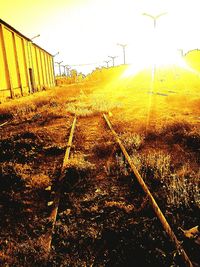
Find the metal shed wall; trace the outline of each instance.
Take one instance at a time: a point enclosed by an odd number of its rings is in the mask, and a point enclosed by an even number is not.
[[[55,86],[55,78],[53,64],[53,56],[46,51],[35,44],[29,39],[24,36],[16,30],[6,23],[0,20],[0,98],[2,98],[26,95],[26,94],[31,93],[42,90],[43,88]]]

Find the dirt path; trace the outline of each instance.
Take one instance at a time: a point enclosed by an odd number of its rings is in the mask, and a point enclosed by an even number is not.
[[[72,190],[67,193],[67,199],[62,212],[60,212],[56,223],[52,254],[57,266],[140,266],[144,267],[149,266],[169,266],[174,260],[173,252],[174,248],[170,243],[167,237],[163,234],[163,230],[149,205],[146,197],[126,168],[125,162],[117,145],[113,143],[113,138],[102,117],[98,116],[91,117],[79,118],[76,129],[74,144],[74,149],[72,156],[77,154],[82,155],[86,163],[91,164],[89,169],[85,172],[80,168],[76,174],[76,182],[72,185]],[[74,173],[70,172],[67,179],[74,179]],[[182,266],[182,262],[178,263],[180,259],[176,259],[176,264]]]
[[[78,153],[82,153],[85,155],[85,159],[94,165],[94,169],[89,179],[90,184],[93,188],[92,198],[99,196],[102,194],[107,195],[107,199],[105,199],[106,202],[112,194],[112,200],[120,198],[121,192],[123,190],[123,186],[119,182],[118,177],[113,177],[112,169],[115,171],[114,165],[117,165],[116,152],[120,153],[118,146],[114,142],[114,140],[102,117],[100,116],[96,116],[91,119],[85,118],[80,119],[77,128],[78,135],[75,141],[75,146]],[[93,201],[91,199],[87,201]]]
[[[128,171],[125,161],[102,117],[97,116],[78,118],[71,155],[74,162],[70,168],[63,189],[59,212],[54,231],[51,253],[48,266],[137,266],[143,267],[152,266],[156,267],[179,266],[174,264],[174,250],[163,232],[163,230],[150,207],[142,191]],[[5,175],[2,171],[2,177],[7,179],[11,169],[28,167],[27,172],[25,169],[14,176],[21,183],[21,175],[31,171],[29,177],[35,177],[37,182],[33,187],[27,190],[26,184],[21,184],[16,189],[10,184],[6,198],[12,196],[13,200],[10,205],[9,221],[2,220],[1,225],[3,229],[1,243],[4,251],[9,251],[9,246],[17,248],[14,255],[19,262],[19,266],[43,266],[44,251],[33,242],[44,233],[49,226],[48,218],[51,208],[47,203],[52,200],[49,191],[44,190],[48,185],[48,176],[53,184],[56,180],[56,174],[61,165],[72,120],[72,116],[66,120],[66,118],[50,121],[44,126],[40,118],[35,122],[24,128],[24,133],[20,124],[12,136],[7,135],[1,143],[3,154],[5,158],[5,164],[10,165]],[[21,216],[17,226],[14,216]],[[28,205],[22,206],[21,213],[19,213],[21,206],[26,199]],[[13,217],[13,203],[16,205],[16,212]],[[8,214],[8,210],[3,210],[4,214]],[[10,182],[16,184],[15,180]],[[22,193],[26,194],[27,198]]]
[[[53,240],[53,254],[55,253],[55,261],[58,266],[62,264],[65,266],[132,266],[138,263],[139,259],[144,252],[142,246],[134,240],[139,235],[143,236],[144,232],[137,233],[144,223],[151,227],[152,225],[151,219],[145,218],[140,214],[141,218],[136,218],[146,205],[144,195],[133,182],[128,173],[125,175],[124,163],[117,146],[113,143],[113,139],[102,118],[100,116],[91,118],[79,118],[77,125],[74,144],[74,154],[81,153],[84,157],[85,161],[93,165],[92,169],[86,173],[78,172],[79,180],[73,187],[72,191],[68,193],[68,203],[58,217],[55,229],[55,234]],[[148,266],[148,254],[141,266]],[[68,180],[73,178],[69,175]],[[150,217],[152,216],[150,211]]]

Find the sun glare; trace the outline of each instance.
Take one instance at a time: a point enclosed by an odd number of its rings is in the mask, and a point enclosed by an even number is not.
[[[171,66],[175,66],[186,69],[191,72],[191,70],[184,59],[177,50],[174,51],[165,49],[162,47],[159,49],[148,47],[146,51],[142,50],[137,50],[134,54],[130,65],[124,73],[123,75],[124,79],[126,77],[133,76],[142,71],[146,69],[150,69],[155,67],[158,68],[163,68],[161,67],[170,68]]]
[[[127,43],[127,63],[137,64],[138,69],[150,66],[153,64],[167,64],[176,63],[181,64],[181,60],[178,56],[177,49],[189,47],[190,43],[193,38],[186,38],[185,28],[187,31],[187,35],[192,33],[188,30],[191,26],[190,12],[186,12],[195,5],[188,5],[189,1],[181,1],[181,7],[179,1],[161,0],[143,0],[139,1],[129,0],[120,1],[111,0],[107,1],[91,0],[81,2],[77,0],[73,5],[64,4],[62,10],[56,10],[51,28],[55,27],[55,21],[59,21],[59,25],[56,29],[54,36],[49,44],[56,46],[61,35],[63,40],[59,44],[61,52],[67,50],[60,60],[67,61],[69,65],[84,63],[100,62],[105,65],[104,61],[108,55],[116,55],[116,65],[122,64],[122,55],[117,43]],[[153,20],[149,17],[142,14],[145,13],[155,16],[164,13],[157,21],[155,30]],[[60,24],[66,25],[64,31]],[[70,52],[75,50],[75,54]],[[95,65],[89,68],[97,67]],[[185,18],[187,13],[187,21]],[[66,50],[66,43],[68,49]],[[68,37],[73,36],[73,38]]]
[[[141,11],[144,10],[148,12],[140,13],[138,28],[139,35],[132,35],[132,44],[129,48],[128,54],[130,66],[123,75],[123,77],[127,77],[136,75],[139,72],[145,69],[151,69],[155,68],[175,66],[186,69],[189,71],[193,71],[187,64],[183,56],[183,51],[181,48],[181,43],[185,44],[186,40],[184,42],[182,33],[179,28],[180,24],[179,20],[181,20],[185,13],[187,9],[187,5],[182,5],[183,9],[180,13],[177,5],[166,5],[161,9],[157,8],[157,9],[148,8],[147,5],[145,9],[141,7]],[[184,28],[187,24],[181,26]]]
[[[199,0],[118,0],[61,0],[53,1],[49,5],[47,0],[37,1],[29,5],[26,0],[20,0],[16,3],[12,2],[12,10],[9,5],[9,1],[0,0],[1,4],[1,18],[15,27],[26,36],[30,37],[40,33],[40,38],[35,39],[35,42],[46,50],[54,54],[57,50],[61,53],[56,57],[56,61],[62,61],[69,65],[71,65],[79,71],[87,73],[99,66],[106,66],[105,61],[109,60],[107,55],[116,56],[115,66],[123,63],[123,56],[120,48],[116,43],[127,44],[126,51],[126,63],[134,65],[133,72],[156,65],[176,64],[181,65],[183,62],[178,54],[177,49],[182,49],[186,52],[193,49],[198,48],[200,41],[199,35],[197,33],[199,21],[199,8],[200,4]],[[154,21],[151,17],[143,14],[148,14],[156,17],[162,14],[156,21],[156,27],[154,27]],[[96,63],[89,66],[85,66],[89,63]],[[29,23],[24,23],[25,17]],[[25,12],[31,8],[32,12]],[[37,12],[37,21],[34,16]],[[18,16],[15,16],[16,8]],[[112,62],[108,65],[112,67]]]

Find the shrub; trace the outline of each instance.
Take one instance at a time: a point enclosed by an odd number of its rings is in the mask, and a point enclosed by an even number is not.
[[[67,168],[71,169],[75,169],[75,170],[84,172],[85,173],[89,172],[93,170],[94,170],[95,166],[95,165],[86,160],[85,159],[84,154],[78,153],[74,154],[72,154],[69,161],[68,160]]]
[[[130,153],[134,152],[135,149],[137,149],[137,150],[141,148],[141,147],[144,143],[144,136],[136,133],[133,133],[133,134],[129,132],[125,133],[124,133],[119,136],[128,152]]]
[[[117,176],[118,177],[122,176],[126,176],[130,174],[129,169],[130,171],[129,167],[126,162],[123,154],[122,153],[118,154],[118,152],[115,156],[116,161],[108,161],[105,167],[105,171],[107,175]]]
[[[75,103],[68,103],[66,107],[66,111],[70,113],[71,114],[79,116],[84,117],[90,116],[94,114],[94,112],[91,107],[91,105],[90,107],[87,103],[79,102],[79,101]]]
[[[171,174],[168,178],[163,181],[163,185],[167,192],[167,203],[169,206],[178,207],[189,207],[193,205],[200,207],[200,194],[199,190],[200,176],[200,171],[196,172],[192,171],[189,165],[190,164],[185,164],[180,170],[175,173]]]

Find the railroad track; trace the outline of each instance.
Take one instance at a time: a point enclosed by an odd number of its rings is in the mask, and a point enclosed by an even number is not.
[[[2,127],[10,122],[8,121],[5,122],[1,124],[0,123],[0,127]]]
[[[125,158],[132,172],[133,176],[134,176],[146,195],[157,217],[161,223],[164,230],[173,244],[185,264],[185,266],[192,267],[193,265],[187,254],[181,244],[178,240],[167,220],[161,210],[155,199],[141,176],[138,171],[131,159],[127,151],[118,135],[114,129],[107,115],[103,113],[103,118],[109,130],[112,135],[115,142],[119,147]],[[72,146],[73,138],[75,131],[77,120],[76,115],[73,120],[68,141],[66,148],[65,154],[62,165],[61,172],[59,177],[54,199],[53,201],[52,210],[49,218],[51,222],[51,229],[45,235],[43,244],[48,256],[50,252],[54,229],[58,214],[59,205],[61,196],[62,187],[66,173],[68,164],[70,157],[70,151]]]

